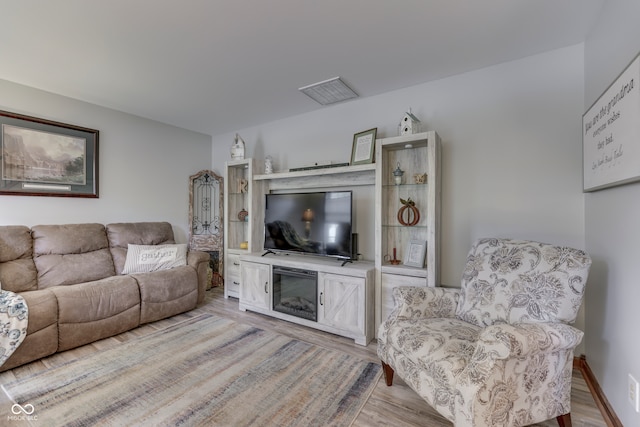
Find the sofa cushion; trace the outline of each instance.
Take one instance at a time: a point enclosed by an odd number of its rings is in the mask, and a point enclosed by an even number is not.
[[[34,260],[38,273],[38,287],[42,289],[54,286],[75,284],[102,279],[115,275],[115,271],[104,226],[100,224],[71,224],[69,225],[39,225],[32,228],[34,243]]]
[[[456,314],[461,319],[479,326],[488,326],[496,323],[573,322],[580,307],[591,261],[588,255],[583,251],[575,249],[536,242],[505,239],[480,239],[472,248],[468,256],[461,287],[461,295]]]
[[[130,276],[113,276],[101,280],[78,284],[73,286],[61,286],[50,288],[57,298],[59,309],[59,342],[58,351],[62,351],[118,334],[138,326],[140,317],[140,292],[136,280]]]
[[[175,244],[172,226],[167,222],[138,222],[136,223],[120,223],[108,224],[106,227],[107,235],[116,272],[120,275],[123,270],[125,264],[128,244],[143,245]]]
[[[187,249],[187,244],[159,245],[138,245],[128,244],[126,259],[122,274],[141,273],[165,270],[180,266],[186,265],[187,261],[186,257]]]
[[[37,273],[33,259],[33,243],[30,229],[25,226],[0,226],[0,281],[4,289],[14,292],[21,292],[37,289]]]
[[[141,306],[140,313],[140,323],[147,323],[175,315],[195,308],[198,301],[198,280],[196,270],[188,266],[184,266],[162,271],[132,275],[138,283],[140,291]]]
[[[54,294],[50,289],[25,292],[20,294],[24,299],[27,305],[29,312],[27,331],[27,336],[23,342],[1,367],[0,370],[6,370],[52,354],[56,352],[58,347],[58,329],[57,325],[58,317],[58,309],[57,300]]]

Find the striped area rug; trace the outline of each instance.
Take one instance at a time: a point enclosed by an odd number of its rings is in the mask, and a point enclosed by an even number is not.
[[[33,410],[34,425],[61,426],[134,426],[138,425],[153,426],[347,426],[351,424],[370,395],[380,377],[379,364],[365,362],[347,354],[323,348],[278,334],[210,315],[203,315],[115,347],[4,385],[6,392],[15,403]]]

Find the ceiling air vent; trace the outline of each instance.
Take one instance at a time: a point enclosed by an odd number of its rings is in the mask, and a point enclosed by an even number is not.
[[[328,105],[344,101],[350,99],[358,97],[358,95],[341,80],[339,76],[328,80],[327,80],[299,88],[299,90],[317,102],[322,105]]]

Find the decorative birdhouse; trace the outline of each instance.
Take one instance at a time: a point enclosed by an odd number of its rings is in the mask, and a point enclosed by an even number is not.
[[[405,113],[399,125],[399,135],[408,135],[418,133],[420,132],[420,120],[416,116],[412,114],[411,109]]]
[[[245,153],[245,143],[243,139],[237,134],[236,133],[233,145],[231,147],[231,159],[244,159]]]

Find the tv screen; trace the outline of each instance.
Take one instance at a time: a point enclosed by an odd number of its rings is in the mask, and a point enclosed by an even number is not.
[[[352,210],[352,191],[328,191],[325,192],[267,194],[265,202],[265,230],[264,249],[286,251],[344,258],[351,258]]]

